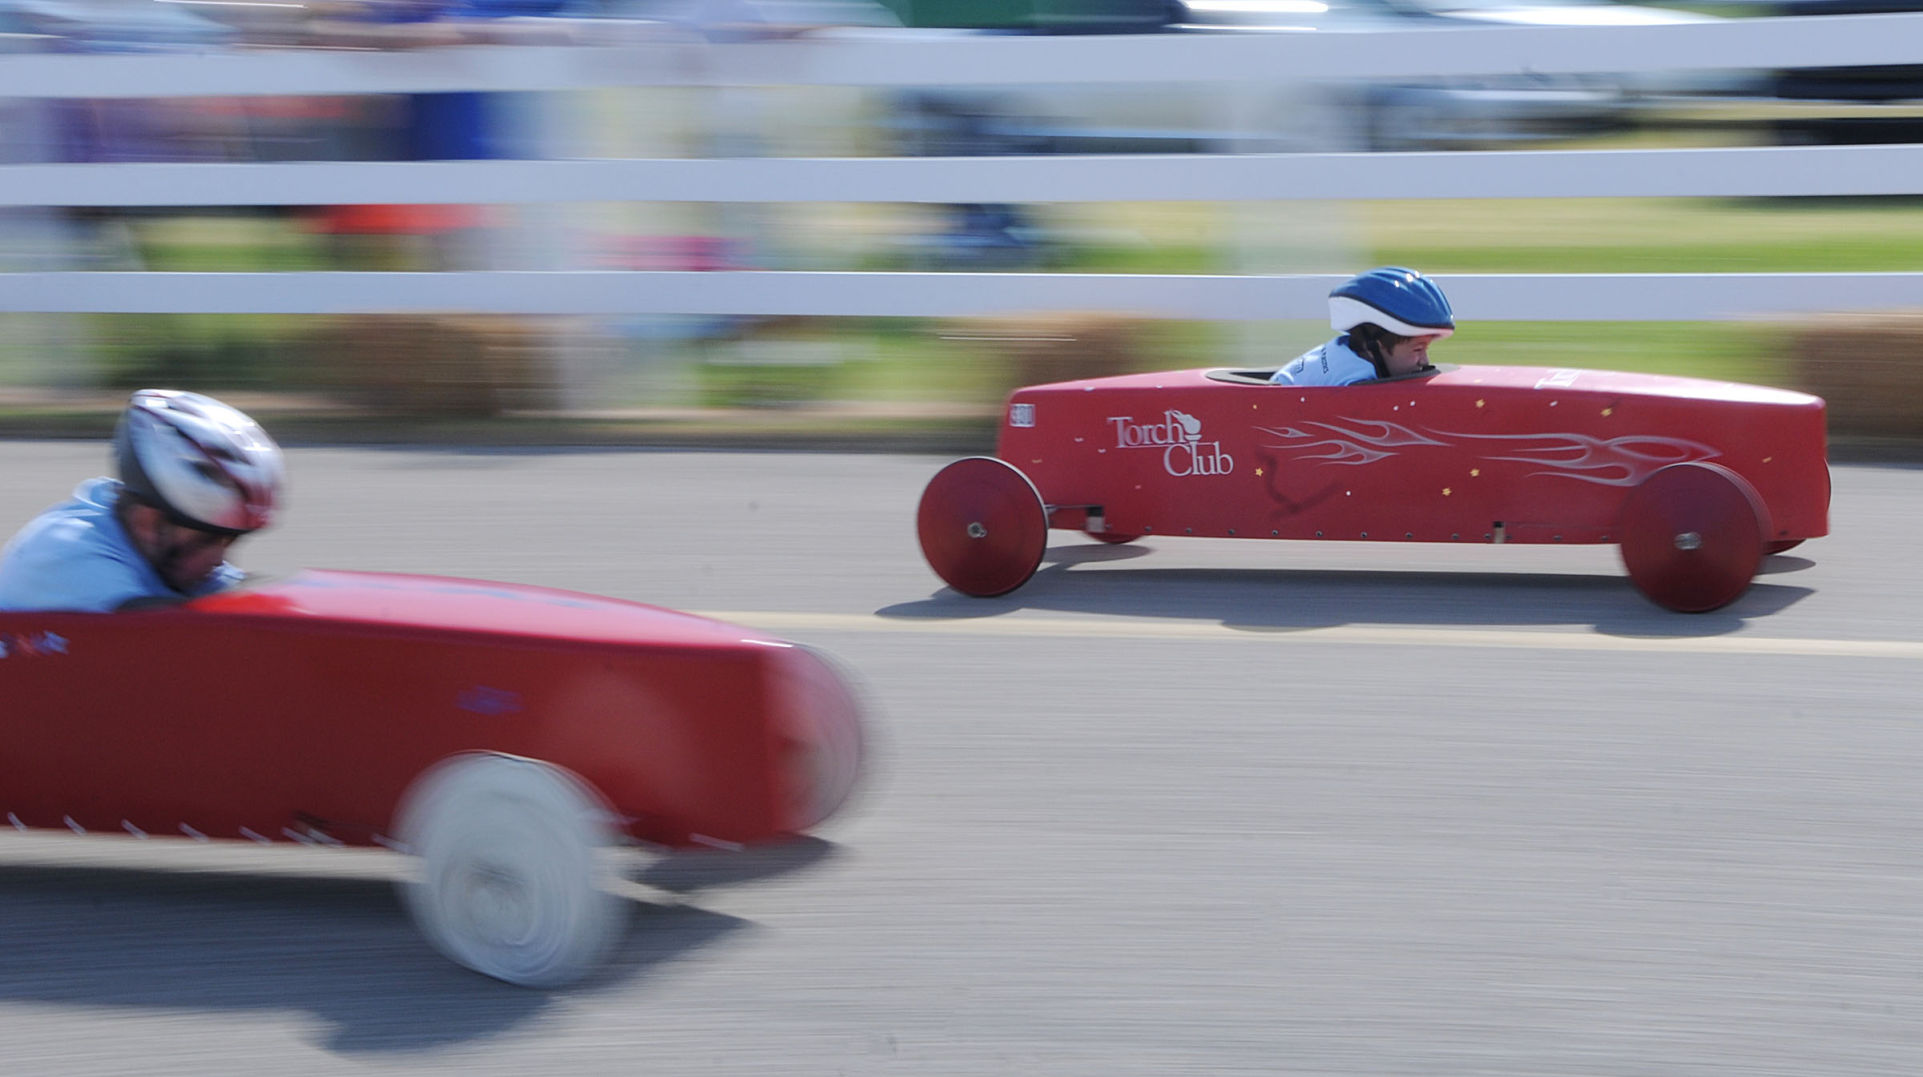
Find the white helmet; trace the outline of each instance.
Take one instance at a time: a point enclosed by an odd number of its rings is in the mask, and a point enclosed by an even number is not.
[[[184,391],[146,389],[135,392],[114,433],[114,455],[120,479],[130,493],[158,508],[178,524],[235,535],[267,527],[281,498],[284,470],[280,449],[257,423],[242,412],[208,396]]]

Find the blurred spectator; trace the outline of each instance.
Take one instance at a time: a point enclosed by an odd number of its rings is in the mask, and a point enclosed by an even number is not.
[[[314,228],[334,238],[335,261],[344,268],[402,270],[452,270],[482,268],[487,260],[479,233],[491,222],[483,207],[455,205],[367,205],[327,206],[314,217]],[[567,0],[362,0],[328,9],[326,18],[310,25],[310,32],[330,42],[358,41],[390,48],[441,44],[449,39],[443,27],[460,22],[555,14]],[[475,92],[409,94],[402,96],[385,144],[375,148],[377,159],[400,161],[473,160],[506,157],[497,144],[502,129],[496,113],[501,95]]]

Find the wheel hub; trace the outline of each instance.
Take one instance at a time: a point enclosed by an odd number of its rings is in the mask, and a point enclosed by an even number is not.
[[[525,942],[533,933],[535,917],[534,905],[525,882],[519,875],[495,865],[478,865],[470,871],[466,880],[466,906],[476,932],[492,945],[517,946]]]

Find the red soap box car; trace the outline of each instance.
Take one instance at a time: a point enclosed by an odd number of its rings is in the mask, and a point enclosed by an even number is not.
[[[428,938],[457,962],[506,981],[547,986],[579,977],[593,966],[618,929],[617,906],[602,886],[599,848],[622,837],[663,846],[734,846],[775,840],[818,824],[841,805],[855,779],[862,745],[858,701],[843,677],[817,653],[751,630],[648,605],[534,587],[407,575],[311,571],[161,609],[113,614],[0,612],[0,698],[7,700],[7,735],[0,739],[0,808],[12,826],[148,836],[400,847],[419,856],[418,877],[403,892]]]
[[[1798,392],[1699,379],[1589,370],[1475,366],[1435,368],[1411,376],[1343,387],[1294,387],[1268,383],[1271,370],[1197,370],[1100,378],[1021,388],[1011,396],[1000,429],[997,456],[957,460],[935,475],[919,503],[918,526],[923,552],[938,575],[959,592],[985,597],[1009,592],[1029,579],[1042,558],[1048,528],[1075,529],[1118,544],[1148,535],[1466,543],[1616,543],[1635,586],[1660,605],[1687,612],[1720,608],[1744,592],[1764,556],[1826,534],[1829,498],[1824,401]]]

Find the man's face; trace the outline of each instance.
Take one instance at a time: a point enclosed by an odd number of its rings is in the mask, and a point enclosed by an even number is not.
[[[1387,352],[1386,364],[1391,376],[1409,374],[1428,366],[1428,349],[1430,344],[1440,338],[1440,333],[1403,339]]]
[[[191,528],[170,522],[159,510],[139,505],[130,513],[129,530],[136,546],[169,587],[186,594],[204,582],[223,561],[236,536]]]

